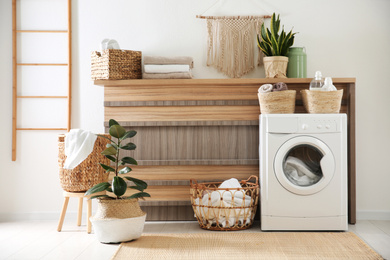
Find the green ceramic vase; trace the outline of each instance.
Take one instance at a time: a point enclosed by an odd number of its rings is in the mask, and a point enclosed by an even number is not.
[[[304,47],[290,47],[289,50],[288,56],[289,60],[287,70],[287,77],[290,78],[306,78],[307,76],[307,56]]]

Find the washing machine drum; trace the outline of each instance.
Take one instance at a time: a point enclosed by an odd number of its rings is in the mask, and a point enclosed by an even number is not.
[[[279,182],[284,188],[293,193],[300,195],[309,195],[319,192],[329,184],[335,172],[335,159],[329,147],[323,141],[311,136],[300,136],[289,139],[277,151],[274,161],[274,168],[275,174]]]

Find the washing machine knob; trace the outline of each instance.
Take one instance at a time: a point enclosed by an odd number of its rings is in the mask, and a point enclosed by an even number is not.
[[[305,124],[301,124],[303,125],[301,126],[303,130],[305,130],[309,128],[309,125]]]
[[[328,125],[325,125],[325,128],[330,129],[330,125],[326,124]]]
[[[322,125],[320,124],[316,126],[318,127],[316,128],[321,129],[322,127]]]

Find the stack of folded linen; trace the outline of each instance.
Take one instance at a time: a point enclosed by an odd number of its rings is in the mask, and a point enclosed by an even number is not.
[[[191,69],[193,68],[193,61],[192,57],[183,56],[177,57],[148,56],[144,56],[144,69],[143,78],[146,79],[192,79]]]

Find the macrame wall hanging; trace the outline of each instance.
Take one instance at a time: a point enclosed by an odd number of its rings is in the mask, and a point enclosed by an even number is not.
[[[255,66],[255,50],[258,54],[257,64],[259,65],[262,61],[261,53],[258,48],[256,42],[256,36],[260,29],[264,19],[270,17],[266,15],[242,15],[245,13],[251,13],[256,12],[257,8],[247,1],[219,0],[202,15],[198,15],[197,18],[202,18],[207,20],[208,43],[207,44],[207,66],[212,66],[216,68],[221,72],[231,78],[239,78],[253,70]],[[228,11],[224,11],[229,15],[221,15],[223,7],[227,7]],[[206,15],[206,13],[211,13],[213,8],[216,15]],[[231,10],[240,14],[236,15],[230,15]],[[244,7],[248,11],[241,11]]]

